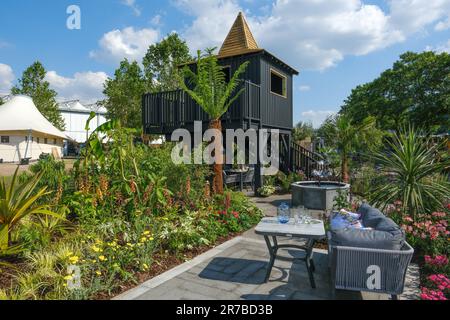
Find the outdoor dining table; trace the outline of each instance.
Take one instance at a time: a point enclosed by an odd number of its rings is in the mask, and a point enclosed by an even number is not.
[[[292,217],[287,224],[280,223],[276,217],[267,217],[262,219],[255,229],[255,233],[264,236],[270,255],[270,259],[265,278],[265,282],[268,282],[277,254],[279,248],[291,248],[301,250],[305,252],[305,256],[298,258],[289,258],[283,257],[283,259],[287,259],[293,261],[300,260],[305,262],[312,288],[316,287],[313,273],[315,272],[315,267],[312,255],[315,241],[325,237],[325,230],[323,221],[314,219],[313,218],[309,224],[302,223],[298,225]],[[305,239],[306,241],[305,245],[285,244],[278,244],[277,237],[284,237],[301,239]],[[272,244],[270,238],[272,238]]]

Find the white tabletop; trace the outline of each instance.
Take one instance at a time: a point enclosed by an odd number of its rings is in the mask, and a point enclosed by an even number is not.
[[[325,237],[325,230],[323,222],[324,221],[313,219],[314,223],[306,224],[296,224],[292,217],[289,222],[285,224],[281,224],[276,217],[268,217],[262,219],[260,223],[256,226],[255,231],[258,234],[263,235],[286,236],[291,237],[310,238],[314,238],[319,239]]]

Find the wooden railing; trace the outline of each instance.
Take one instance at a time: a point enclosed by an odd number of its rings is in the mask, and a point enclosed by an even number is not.
[[[143,98],[143,122],[146,127],[154,127],[179,128],[197,121],[210,121],[209,115],[183,90],[176,90],[157,93],[153,93],[145,94]],[[222,119],[232,121],[237,120],[252,119],[259,120],[261,115],[260,112],[260,86],[247,81],[243,81],[240,88],[244,88],[243,92],[237,100],[233,102],[228,111],[223,115]]]
[[[315,169],[320,172],[326,171],[328,168],[322,156],[319,154],[311,151],[292,141],[291,146],[291,153],[290,169],[294,172],[303,171],[308,179],[314,178],[312,174]]]

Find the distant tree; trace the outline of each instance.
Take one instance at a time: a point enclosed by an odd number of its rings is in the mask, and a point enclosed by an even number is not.
[[[295,142],[299,142],[304,140],[309,137],[313,138],[315,130],[314,129],[311,122],[305,122],[299,121],[293,130],[293,138]]]
[[[450,130],[450,54],[444,52],[440,54],[432,52],[415,53],[408,52],[400,56],[399,60],[395,62],[392,68],[387,70],[372,82],[356,87],[346,101],[341,111],[351,118],[353,123],[358,123],[368,116],[375,116],[378,126],[384,129],[398,130],[410,123],[417,127],[433,132],[444,132]]]
[[[33,101],[37,108],[43,115],[48,120],[56,127],[61,130],[64,130],[65,125],[60,113],[56,99],[57,94],[54,90],[50,89],[50,85],[48,81],[45,81],[46,71],[42,64],[38,61],[36,61],[23,72],[22,78],[18,80],[18,85],[11,89],[11,94],[21,94],[29,96],[33,99]]]
[[[189,53],[189,48],[184,40],[180,39],[177,33],[172,33],[158,43],[151,45],[143,59],[144,73],[147,79],[152,82],[152,90],[156,92],[174,90],[180,88],[178,78],[180,71],[180,65],[192,60],[192,58]]]
[[[107,108],[107,117],[110,119],[120,119],[122,126],[132,128],[142,128],[142,112],[141,107],[142,99],[142,95],[150,89],[148,83],[144,77],[140,68],[136,61],[130,62],[125,58],[120,64],[119,68],[114,72],[114,78],[110,78],[105,82],[103,94],[107,97],[102,103]]]
[[[351,154],[363,144],[369,145],[379,143],[378,138],[379,136],[375,127],[375,119],[369,116],[356,125],[351,123],[350,118],[343,114],[329,117],[322,126],[320,130],[326,140],[326,146],[334,148],[340,156],[341,172],[343,182],[349,182],[349,161]]]

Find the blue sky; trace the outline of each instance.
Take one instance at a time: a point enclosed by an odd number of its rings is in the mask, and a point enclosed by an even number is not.
[[[177,32],[186,40],[193,51],[211,46],[220,46],[240,9],[244,12],[259,45],[301,71],[294,83],[294,120],[313,121],[316,126],[330,113],[337,111],[354,86],[374,79],[381,72],[392,65],[401,53],[409,50],[419,52],[426,50],[450,51],[450,0],[277,0],[171,0],[167,1],[145,0],[69,0],[2,0],[0,14],[0,93],[5,94],[21,75],[24,69],[36,60],[40,60],[48,70],[47,79],[58,93],[60,100],[79,99],[83,102],[92,102],[103,97],[101,93],[104,80],[113,73],[123,57],[140,61],[148,46],[171,32]],[[69,30],[66,26],[67,15],[66,10],[69,5],[78,5],[81,10],[81,30]]]

